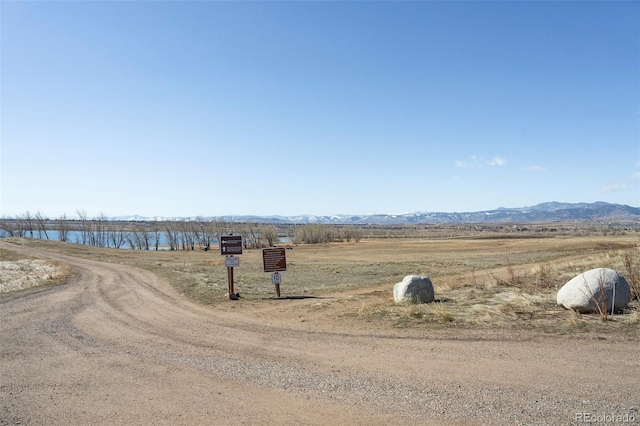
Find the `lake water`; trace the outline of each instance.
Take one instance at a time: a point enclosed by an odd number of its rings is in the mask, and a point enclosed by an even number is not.
[[[67,231],[67,242],[73,243],[82,244],[82,232],[69,230],[71,231]],[[164,232],[159,233],[158,250],[170,250],[168,239]],[[47,230],[48,239],[54,241],[60,241],[60,232],[57,230]],[[291,239],[287,237],[278,238],[278,243],[283,244],[291,243]],[[211,250],[218,250],[218,242],[217,238],[213,238],[211,244]],[[33,238],[47,239],[43,232],[40,236],[39,232],[33,231]],[[120,247],[120,249],[132,249],[132,248],[128,241],[125,241]],[[155,240],[150,237],[149,242],[150,250],[155,250]],[[107,241],[107,246],[112,248],[115,246],[109,241]],[[198,249],[198,245],[196,243],[196,249]],[[32,237],[28,233],[27,236]]]
[[[78,231],[70,230],[67,233],[67,242],[73,243],[82,244],[82,232]],[[168,241],[164,233],[159,233],[159,250],[169,250]],[[48,239],[54,241],[60,241],[60,232],[57,230],[47,230]],[[40,239],[47,239],[43,233],[41,234],[35,231],[33,233],[33,238]],[[131,245],[125,241],[120,248],[123,249],[131,249]],[[150,248],[155,249],[155,241],[150,238]],[[107,246],[112,248],[115,246],[109,241],[107,241]],[[28,232],[27,236],[31,236]]]

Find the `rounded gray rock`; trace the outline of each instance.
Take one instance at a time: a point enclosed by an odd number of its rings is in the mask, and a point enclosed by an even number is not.
[[[434,289],[431,281],[427,276],[410,275],[405,277],[401,282],[395,284],[393,289],[394,299],[395,303],[411,303],[415,304],[420,303],[426,303],[434,300]]]
[[[569,281],[558,291],[557,298],[557,304],[563,306],[568,309],[572,309],[582,313],[598,312],[603,297],[606,304],[606,310],[610,314],[613,302],[614,311],[623,308],[631,301],[631,293],[629,285],[621,274],[614,270],[606,268],[597,268],[585,272],[575,277]]]

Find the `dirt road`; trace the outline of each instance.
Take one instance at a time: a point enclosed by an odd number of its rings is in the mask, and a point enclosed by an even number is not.
[[[571,337],[467,331],[398,330],[360,322],[347,316],[330,316],[302,321],[293,313],[289,319],[283,314],[296,304],[319,304],[322,299],[250,302],[221,302],[219,306],[203,307],[189,302],[168,284],[147,271],[123,265],[96,262],[1,242],[0,247],[71,265],[72,277],[64,284],[0,296],[1,327],[0,338],[1,424],[110,424],[368,424],[579,424],[583,414],[627,417],[640,425],[640,343],[630,338],[575,336]],[[270,310],[281,312],[270,318]]]

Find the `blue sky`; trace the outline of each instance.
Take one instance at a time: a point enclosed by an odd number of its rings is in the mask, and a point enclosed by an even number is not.
[[[82,210],[91,215],[193,216],[258,214],[263,215],[400,213],[422,211],[474,211],[504,207],[521,207],[548,201],[577,202],[607,201],[640,207],[640,2],[623,2],[11,2],[1,2],[1,74],[0,217],[39,211],[52,218]]]

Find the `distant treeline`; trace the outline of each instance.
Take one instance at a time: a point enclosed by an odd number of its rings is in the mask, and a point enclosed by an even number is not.
[[[161,249],[182,250],[209,249],[218,243],[220,236],[232,234],[242,235],[245,248],[271,247],[279,243],[294,244],[312,244],[336,242],[358,242],[365,238],[435,238],[439,239],[462,238],[519,238],[542,236],[554,236],[633,233],[640,234],[640,223],[607,223],[596,221],[555,222],[530,224],[518,223],[488,224],[479,223],[379,225],[357,224],[302,224],[239,222],[222,218],[212,220],[201,218],[186,220],[140,221],[112,220],[102,213],[97,217],[90,217],[83,211],[79,211],[72,217],[64,215],[56,219],[50,219],[39,213],[32,214],[28,212],[14,217],[0,217],[0,237],[20,237],[56,240],[102,247],[123,248],[141,250],[157,250]]]
[[[282,238],[288,242],[310,244],[338,241],[360,241],[362,231],[354,226],[340,226],[315,224],[291,226],[255,223],[251,222],[241,223],[221,219],[211,220],[197,219],[178,221],[131,221],[111,220],[103,214],[91,219],[84,211],[78,211],[75,217],[62,216],[56,219],[48,219],[38,212],[33,215],[29,212],[13,217],[0,217],[0,237],[11,237],[34,238],[77,243],[100,247],[124,248],[142,250],[190,250],[201,249],[208,250],[219,242],[221,235],[242,235],[245,248],[274,247]]]

